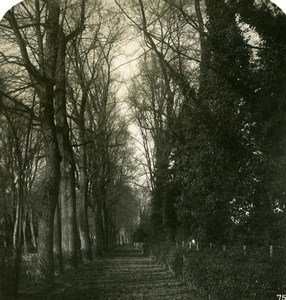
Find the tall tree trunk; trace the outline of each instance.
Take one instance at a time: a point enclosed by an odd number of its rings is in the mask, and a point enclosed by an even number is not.
[[[54,80],[56,72],[56,66],[58,47],[59,15],[60,15],[60,4],[59,0],[52,0],[47,3],[47,8],[48,16],[46,22],[47,30],[46,30],[45,53],[45,69],[40,71],[48,77],[43,81],[38,79],[37,92],[40,99],[40,119],[41,127],[44,138],[45,158],[46,156],[45,176],[40,195],[41,207],[38,224],[38,251],[40,272],[43,279],[48,283],[54,280],[53,240],[53,234],[54,216],[56,205],[58,201],[60,178],[60,156],[54,119]],[[32,74],[35,78],[37,75]]]
[[[81,245],[81,249],[84,260],[92,260],[92,250],[91,243],[89,226],[88,221],[88,184],[86,171],[87,169],[87,164],[86,149],[84,132],[83,127],[80,130],[80,144],[82,144],[80,148],[79,167],[79,184],[80,198],[78,202],[78,216],[79,230]]]
[[[46,4],[47,17],[45,23],[45,42],[39,40],[39,55],[41,55],[39,66],[35,67],[30,59],[25,39],[20,29],[13,11],[9,11],[5,16],[11,27],[14,33],[22,55],[23,63],[36,88],[37,93],[40,101],[39,110],[39,119],[44,140],[45,158],[45,176],[41,188],[39,200],[41,207],[38,225],[39,230],[38,241],[39,270],[43,279],[47,282],[53,281],[54,277],[53,252],[53,223],[55,207],[58,200],[60,169],[60,158],[54,121],[54,81],[56,70],[56,63],[58,48],[58,36],[60,9],[60,0],[49,0]],[[36,13],[40,11],[36,8]]]
[[[40,200],[41,198],[41,207],[38,224],[38,251],[41,276],[48,282],[53,281],[54,277],[53,245],[53,236],[54,214],[59,194],[60,172],[60,158],[54,122],[53,97],[53,88],[52,84],[49,88],[48,98],[41,97],[41,113],[40,117],[42,126],[42,131],[44,135],[46,159],[45,179],[42,185]]]
[[[40,266],[40,271],[46,282],[53,281],[54,277],[53,247],[53,227],[55,207],[58,199],[59,183],[60,173],[59,166],[60,158],[57,145],[55,129],[46,131],[46,139],[50,137],[50,143],[46,142],[46,174],[42,189],[42,193],[41,197],[42,201],[39,217],[38,232],[39,230],[38,239],[38,251]]]
[[[24,195],[24,171],[23,173],[24,168],[21,149],[18,136],[16,131],[9,117],[8,116],[8,120],[11,126],[13,133],[15,141],[15,146],[17,160],[18,174],[18,184],[16,206],[16,213],[14,226],[13,239],[13,246],[14,250],[13,261],[14,274],[15,278],[10,278],[10,280],[13,280],[14,287],[14,296],[16,297],[18,293],[20,276],[20,270],[22,250],[23,226],[23,217]]]
[[[62,28],[60,28],[58,37],[59,41],[56,82],[55,100],[56,106],[56,116],[57,134],[60,153],[62,158],[60,166],[61,172],[60,189],[60,193],[62,224],[62,246],[64,261],[69,265],[73,267],[78,267],[77,242],[76,208],[75,174],[75,164],[73,156],[73,153],[69,137],[69,127],[67,122],[66,107],[66,71],[65,67],[66,45],[65,35]]]

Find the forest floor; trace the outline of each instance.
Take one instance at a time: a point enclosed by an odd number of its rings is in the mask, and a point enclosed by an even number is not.
[[[68,300],[108,300],[151,299],[164,299],[175,300],[179,299],[200,300],[200,296],[185,283],[174,277],[163,265],[156,262],[150,258],[144,256],[137,250],[133,248],[121,247],[105,255],[104,257],[95,259],[94,261],[81,266],[76,270],[71,270],[60,276],[58,276],[56,281],[57,287],[51,292],[39,294],[31,294],[19,299]]]

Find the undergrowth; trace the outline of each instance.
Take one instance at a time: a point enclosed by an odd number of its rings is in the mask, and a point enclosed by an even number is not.
[[[286,274],[285,263],[286,259],[285,255],[273,256],[272,259],[266,249],[252,248],[245,256],[241,247],[237,248],[233,247],[224,251],[220,248],[207,248],[197,251],[193,249],[178,247],[174,244],[166,243],[156,243],[148,246],[158,261],[168,265],[170,269],[176,276],[180,276],[186,281],[199,288],[203,289],[205,293],[213,295],[214,299],[224,300],[249,299],[256,299],[263,300],[276,299],[276,295],[285,292]]]

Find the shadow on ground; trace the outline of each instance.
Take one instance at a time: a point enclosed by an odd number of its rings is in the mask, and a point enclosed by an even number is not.
[[[47,294],[45,293],[36,296],[31,294],[20,299],[63,300],[105,300],[112,299],[117,300],[140,299],[167,299],[174,300],[178,299],[201,300],[200,296],[187,285],[174,277],[165,267],[149,258],[142,255],[141,252],[133,248],[121,247],[107,254],[103,258],[99,258],[92,262],[81,266],[78,270],[69,271],[65,274],[57,278],[57,288]]]

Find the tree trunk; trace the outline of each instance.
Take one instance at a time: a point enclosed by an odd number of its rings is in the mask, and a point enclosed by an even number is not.
[[[13,125],[10,123],[13,131],[16,144],[16,152],[18,168],[18,190],[16,210],[16,217],[14,226],[13,241],[14,254],[13,259],[14,278],[7,278],[14,281],[14,296],[16,297],[18,293],[20,276],[21,259],[22,253],[22,249],[23,227],[23,214],[24,192],[24,174],[23,170],[24,166],[23,163],[22,154],[18,137]]]
[[[54,215],[52,211],[53,207],[52,203],[49,203],[42,205],[41,213],[39,216],[39,222],[38,251],[40,272],[43,279],[48,283],[53,282],[54,276],[54,272],[53,249],[53,215]],[[55,180],[50,180],[49,184],[45,184],[44,190],[42,196],[47,195],[54,199],[55,195],[51,195],[52,193],[48,191],[48,185],[54,185]],[[56,192],[56,190],[53,191]]]
[[[84,260],[92,260],[92,250],[91,243],[89,226],[88,221],[88,184],[86,171],[87,165],[86,149],[84,131],[82,128],[84,128],[84,124],[80,131],[80,144],[83,144],[80,148],[79,167],[79,184],[80,198],[78,202],[78,216],[79,230],[81,245],[81,250]]]
[[[45,170],[45,176],[40,195],[41,207],[38,224],[38,247],[39,265],[41,276],[47,283],[53,282],[54,278],[53,242],[53,234],[54,216],[56,205],[58,201],[60,177],[60,157],[54,120],[54,85],[53,81],[56,73],[56,62],[58,47],[58,33],[59,25],[60,5],[58,0],[53,0],[48,2],[47,8],[48,14],[46,22],[47,28],[46,32],[45,51],[45,70],[42,70],[47,78],[43,81],[39,81],[37,87],[37,91],[40,101],[40,120],[42,133],[44,137],[44,143],[46,163]]]
[[[62,247],[62,239],[61,212],[59,202],[57,203],[54,219],[54,243],[53,248],[55,261],[55,265],[56,265],[60,274],[64,273],[63,272],[63,266]]]
[[[39,51],[39,55],[42,55],[40,65],[35,67],[30,59],[25,40],[20,30],[15,16],[13,11],[9,11],[5,17],[9,23],[14,33],[21,52],[23,63],[36,88],[37,93],[40,101],[39,110],[39,119],[44,140],[45,158],[45,176],[42,183],[39,200],[41,207],[38,224],[39,231],[38,240],[38,251],[40,275],[47,282],[53,281],[54,277],[53,252],[53,222],[55,207],[58,200],[60,169],[60,158],[54,121],[54,80],[56,72],[56,62],[58,47],[58,39],[60,8],[60,0],[49,0],[46,5],[45,38],[45,42],[38,45],[40,50],[44,43],[44,51]]]
[[[96,256],[101,256],[103,255],[104,241],[104,231],[102,215],[102,208],[101,199],[97,199],[99,200],[96,203],[96,212],[95,216],[96,220],[95,219],[96,225],[96,246],[95,248]]]
[[[22,225],[23,235],[22,233],[23,237],[23,247],[24,245],[23,249],[25,253],[26,252],[28,251],[27,238],[27,233],[26,235],[27,227],[27,216],[25,212],[23,219],[23,227]]]
[[[209,43],[206,37],[205,28],[201,11],[200,2],[199,0],[195,0],[195,8],[198,21],[199,29],[200,42],[201,54],[200,70],[199,83],[200,83],[199,88],[199,95],[203,95],[207,87],[208,83],[208,78],[210,71],[211,52],[210,51]]]
[[[53,245],[53,235],[54,215],[59,193],[60,167],[60,155],[58,147],[54,122],[53,95],[53,85],[45,85],[40,95],[41,111],[40,118],[45,145],[46,162],[45,171],[45,177],[41,189],[40,202],[41,200],[41,208],[38,220],[38,249],[40,272],[43,279],[47,282],[53,281],[54,277]]]
[[[66,71],[65,67],[66,45],[65,36],[61,27],[59,33],[59,44],[57,60],[56,91],[55,90],[56,115],[57,135],[60,153],[62,158],[60,166],[61,171],[60,186],[60,193],[62,224],[62,246],[64,261],[69,265],[73,267],[78,267],[77,242],[76,209],[75,173],[75,166],[72,149],[69,137],[69,127],[67,122],[66,107]]]
[[[103,207],[102,214],[104,230],[104,250],[108,250],[110,248],[109,231],[109,223],[107,211],[106,205],[104,202]]]
[[[31,206],[30,211],[30,224],[31,236],[31,240],[33,248],[36,249],[37,247],[36,237],[34,223],[34,214]]]

